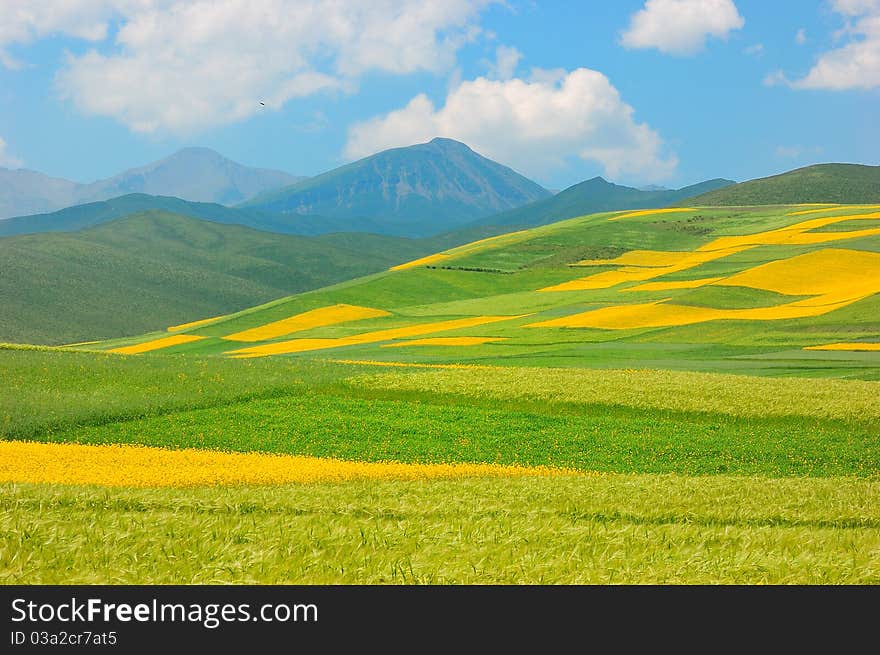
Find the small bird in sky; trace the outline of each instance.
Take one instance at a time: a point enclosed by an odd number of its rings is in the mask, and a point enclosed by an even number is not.
[[[265,106],[265,103],[262,101],[260,101],[260,105]]]

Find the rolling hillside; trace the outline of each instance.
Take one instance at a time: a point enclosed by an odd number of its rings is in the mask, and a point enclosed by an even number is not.
[[[160,212],[149,212],[77,232],[19,236],[0,239],[0,296],[3,308],[0,318],[0,341],[53,344],[107,338],[146,331],[245,308],[250,305],[374,272],[423,253],[429,245],[403,239],[365,235],[333,235],[311,238],[272,234],[238,226],[217,224]]]
[[[256,307],[214,323],[181,332],[172,343],[150,336],[107,343],[101,347],[127,352],[176,352],[249,358],[271,356],[383,362],[393,365],[457,364],[694,369],[763,374],[877,376],[880,341],[880,206],[789,207],[695,209],[677,208],[596,214],[478,241],[400,265],[378,275]]]
[[[507,167],[481,156],[462,143],[450,139],[436,138],[428,143],[387,150],[278,191],[263,194],[246,203],[245,207],[281,214],[314,214],[336,219],[349,219],[352,230],[363,231],[360,226],[380,224],[382,232],[410,236],[424,236],[453,229],[471,220],[517,207],[550,196],[550,192]]]
[[[679,204],[687,206],[735,206],[810,203],[880,203],[880,166],[871,166],[852,164],[817,164],[769,177],[747,181],[690,198]]]
[[[642,190],[610,183],[599,176],[567,188],[556,195],[519,208],[477,220],[473,225],[490,225],[528,227],[543,225],[565,219],[605,211],[661,207],[675,203],[687,198],[736,183],[723,179],[714,179],[676,190],[658,189]]]
[[[164,159],[88,184],[82,184],[59,178],[51,178],[36,171],[0,169],[0,219],[54,211],[75,205],[95,202],[133,193],[178,197],[185,200],[226,204],[236,204],[267,190],[284,186],[305,179],[279,171],[243,166],[207,148],[185,148]]]
[[[138,194],[129,194],[104,201],[77,205],[49,213],[15,217],[0,221],[0,236],[7,236],[45,232],[70,232],[94,226],[145,211],[162,211],[219,223],[236,224],[256,229],[284,234],[315,234],[314,225],[321,225],[320,233],[343,231],[348,222],[309,216],[282,216],[251,209],[230,208],[216,203],[205,203],[188,201],[173,197]]]

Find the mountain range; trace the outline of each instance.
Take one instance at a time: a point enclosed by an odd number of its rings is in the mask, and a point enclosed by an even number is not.
[[[679,205],[734,205],[833,202],[880,203],[880,167],[840,164],[818,165],[740,184],[719,178],[679,189],[640,189],[614,184],[597,176],[553,195],[536,183],[450,139],[435,139],[429,143],[386,151],[302,182],[277,185],[287,174],[243,168],[209,151],[192,148],[149,166],[116,176],[90,189],[112,194],[129,189],[147,190],[71,206],[52,212],[0,220],[0,340],[53,343],[132,334],[244,308],[258,302],[339,282],[486,237],[598,212]],[[15,194],[35,206],[49,195],[75,194],[68,181],[52,179],[30,171],[15,171],[21,184],[11,184],[13,194],[0,195],[7,206]],[[229,199],[272,183],[275,187],[235,206],[154,193],[162,187],[178,193]]]
[[[614,184],[598,177],[576,185],[555,195],[509,168],[480,155],[461,142],[438,137],[427,143],[387,150],[312,178],[261,193],[250,200],[230,208],[226,202],[192,200],[197,191],[213,185],[197,184],[196,180],[217,180],[217,169],[238,171],[239,193],[255,189],[242,183],[247,176],[239,166],[204,149],[188,149],[159,163],[117,176],[102,184],[103,193],[138,189],[112,198],[70,206],[56,211],[16,217],[0,221],[0,236],[51,231],[68,231],[82,229],[144,211],[155,210],[285,234],[315,235],[342,232],[362,232],[419,238],[470,228],[517,226],[532,226],[599,211],[662,206],[732,183],[727,180],[713,180],[677,190],[642,190]],[[161,193],[157,189],[174,187],[177,194]]]
[[[80,184],[66,179],[54,178],[32,170],[0,168],[0,219],[31,214],[50,212],[71,206],[105,200],[131,193],[172,196],[191,201],[216,203],[229,205],[241,202],[268,189],[281,187],[305,179],[280,171],[243,166],[207,148],[185,148],[159,161],[125,171],[112,177],[87,184]]]
[[[474,225],[491,225],[511,227],[532,227],[582,215],[607,211],[669,206],[690,197],[735,184],[732,180],[714,179],[675,190],[643,190],[611,183],[598,176],[568,188],[553,196],[519,208],[474,221]]]

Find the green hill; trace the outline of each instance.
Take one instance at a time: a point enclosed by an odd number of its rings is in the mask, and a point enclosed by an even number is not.
[[[525,206],[475,221],[473,225],[493,225],[527,227],[543,225],[565,219],[606,211],[659,207],[675,203],[683,199],[736,183],[723,179],[715,179],[675,190],[654,190],[646,191],[611,183],[599,176],[572,186],[553,196]]]
[[[219,204],[188,201],[179,198],[135,193],[102,201],[77,205],[49,213],[15,217],[0,221],[0,236],[7,236],[45,232],[70,232],[112,221],[135,213],[147,211],[162,211],[219,223],[243,225],[255,229],[286,234],[321,234],[346,230],[351,221],[304,215],[282,216],[252,209],[230,208]]]
[[[451,230],[474,219],[514,208],[550,196],[550,192],[509,168],[479,155],[464,144],[450,139],[437,138],[428,143],[387,150],[280,190],[264,193],[246,203],[243,207],[288,215],[313,214],[335,219],[348,219],[352,230],[362,231],[365,222],[371,231],[379,223],[381,232],[409,236],[424,236]]]
[[[107,338],[152,330],[234,311],[262,302],[370,273],[422,254],[430,245],[400,238],[342,234],[311,238],[274,234],[239,226],[213,223],[162,212],[148,212],[76,232],[17,236],[0,239],[0,296],[4,308],[0,316],[0,341],[54,344]]]
[[[854,164],[817,164],[777,175],[748,181],[692,197],[679,204],[686,206],[737,206],[808,203],[880,203],[880,166],[870,166]]]
[[[189,332],[200,340],[159,352],[252,357],[273,356],[387,362],[409,365],[457,364],[691,369],[762,374],[876,376],[880,362],[880,211],[869,206],[791,207],[774,206],[759,208],[672,208],[596,214],[485,239],[437,253],[372,276],[261,305]],[[287,323],[241,337],[232,336],[312,311],[294,322],[316,326],[286,330]],[[102,347],[115,348],[151,340],[150,336],[107,343]],[[338,305],[359,307],[347,318],[340,318]]]

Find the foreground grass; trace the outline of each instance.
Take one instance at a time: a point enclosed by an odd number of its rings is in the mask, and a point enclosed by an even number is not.
[[[556,405],[538,402],[435,396],[429,393],[392,392],[388,397],[357,397],[354,390],[323,393],[301,392],[297,395],[270,398],[58,432],[34,437],[38,440],[92,444],[136,444],[175,448],[202,448],[243,452],[259,451],[367,461],[430,462],[471,462],[568,467],[588,471],[787,476],[871,475],[880,470],[879,427],[805,417],[737,417],[716,413],[691,413],[596,405]]]
[[[880,469],[880,382],[770,378],[663,371],[603,371],[518,368],[426,370],[417,368],[376,375],[376,367],[287,359],[246,360],[10,350],[0,350],[0,438],[95,444],[126,444],[248,452],[269,452],[367,461],[492,463],[553,466],[605,472],[808,476],[871,475]]]
[[[398,371],[358,377],[351,383],[360,388],[426,392],[502,400],[527,399],[556,403],[599,404],[648,409],[720,413],[742,417],[792,416],[839,419],[862,422],[880,421],[880,382],[856,380],[777,378],[712,373],[654,370],[606,370],[510,367],[499,367],[488,371],[461,369],[416,369],[403,373]]]
[[[729,583],[812,583],[877,584],[880,580],[880,482],[877,478],[777,479],[635,475],[604,475],[563,478],[400,482],[365,482],[295,486],[198,488],[185,490],[127,489],[8,484],[0,486],[0,580],[4,583]]]
[[[237,361],[208,358],[161,356],[126,356],[102,353],[36,349],[0,348],[0,435],[7,438],[27,438],[34,435],[61,430],[77,425],[92,425],[165,413],[183,409],[216,406],[243,400],[294,393],[307,378],[312,384],[328,376],[338,376],[338,366],[305,362],[295,364],[285,359]]]

